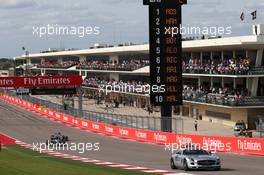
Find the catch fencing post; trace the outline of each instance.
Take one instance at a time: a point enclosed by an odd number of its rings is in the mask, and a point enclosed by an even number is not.
[[[141,117],[142,121],[142,129],[144,129],[144,117]]]
[[[156,118],[154,118],[154,130],[156,130]]]
[[[151,118],[147,117],[147,122],[148,128],[150,131],[150,119]]]
[[[83,118],[83,104],[82,91],[81,87],[78,87],[79,96],[78,100],[79,98],[78,106],[79,104],[79,109],[77,110],[79,110],[78,114],[79,112],[79,117],[82,118]]]

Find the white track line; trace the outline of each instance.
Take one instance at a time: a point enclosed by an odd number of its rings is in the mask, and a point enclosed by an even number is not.
[[[101,165],[110,167],[123,169],[130,170],[134,170],[142,172],[158,174],[165,175],[176,175],[174,174],[181,175],[193,175],[191,174],[185,173],[181,173],[171,172],[166,170],[162,170],[144,167],[140,167],[129,165],[113,163],[114,162],[106,162],[98,160],[86,158],[82,158],[82,157],[65,154],[59,152],[51,151],[44,151],[41,153],[61,158],[67,159],[84,162],[85,163],[91,163],[97,165]],[[32,148],[33,146],[29,144],[20,141],[16,141],[17,144],[23,147],[28,148],[28,147]],[[36,151],[35,149],[34,151]]]

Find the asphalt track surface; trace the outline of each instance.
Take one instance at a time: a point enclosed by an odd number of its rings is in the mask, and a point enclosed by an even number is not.
[[[91,151],[80,154],[74,151],[69,151],[65,153],[69,154],[109,162],[145,167],[166,170],[171,170],[169,161],[170,159],[170,153],[166,151],[163,146],[136,142],[132,141],[119,139],[85,131],[84,131],[54,122],[38,115],[15,106],[10,105],[0,100],[0,131],[21,141],[31,144],[40,142],[45,143],[46,139],[50,138],[50,135],[56,132],[60,132],[65,135],[69,136],[70,142],[81,143],[100,143],[100,151]],[[251,174],[258,175],[263,175],[264,171],[264,157],[238,155],[221,153],[220,155],[222,160],[222,170],[218,172],[210,171],[189,171],[188,174],[205,174],[228,175],[226,174],[235,175],[246,175]],[[175,170],[176,173],[185,173],[183,170]]]

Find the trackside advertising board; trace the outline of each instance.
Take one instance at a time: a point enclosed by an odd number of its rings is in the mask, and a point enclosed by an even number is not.
[[[104,134],[108,136],[115,136],[120,138],[136,140],[142,142],[148,142],[163,145],[168,149],[176,149],[176,145],[185,145],[190,143],[203,146],[203,147],[207,146],[208,149],[217,152],[226,152],[246,154],[264,156],[264,139],[258,138],[244,138],[228,137],[216,136],[194,135],[180,134],[160,132],[130,128],[123,127],[94,122],[78,118],[65,114],[46,108],[42,108],[42,107],[14,97],[3,94],[0,97],[0,98],[10,103],[35,112],[42,114],[41,116],[44,116],[53,120],[82,129]]]
[[[46,87],[65,86],[81,86],[82,82],[83,81],[81,76],[41,76],[37,77],[0,77],[0,87],[16,87],[14,88],[21,87]]]

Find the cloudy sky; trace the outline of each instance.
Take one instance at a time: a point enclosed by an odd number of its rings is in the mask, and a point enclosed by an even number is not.
[[[15,56],[23,54],[21,47],[25,46],[31,53],[38,52],[52,48],[64,47],[67,48],[87,48],[91,46],[95,43],[103,43],[114,44],[126,42],[143,43],[148,41],[148,8],[142,5],[143,0],[44,0],[0,0],[0,57],[7,57],[11,58]],[[208,26],[215,26],[232,27],[232,36],[252,34],[251,25],[255,23],[264,23],[264,0],[188,0],[188,5],[183,7],[183,21],[184,25],[201,27]],[[48,24],[52,25],[69,26],[100,26],[100,35],[91,35],[81,38],[77,36],[46,36],[41,38],[33,34],[33,27],[47,26]],[[258,9],[258,19],[254,21],[251,20],[250,12]],[[244,11],[246,19],[242,23],[239,18],[242,11]]]

